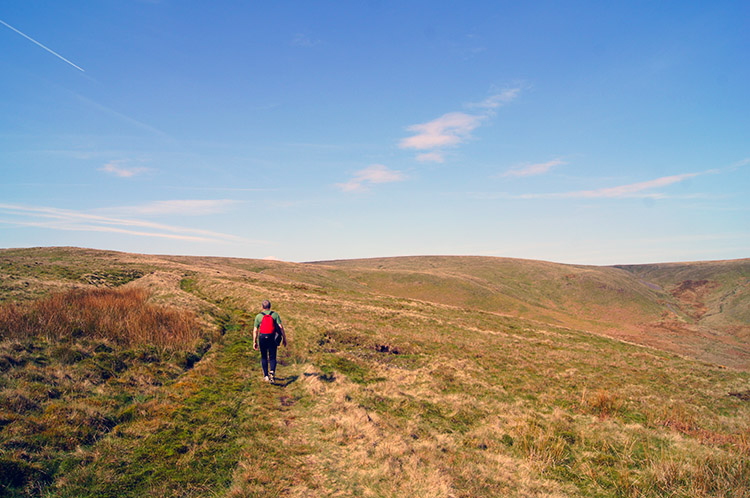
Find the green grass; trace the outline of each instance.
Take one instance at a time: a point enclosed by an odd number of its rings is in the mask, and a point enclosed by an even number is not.
[[[247,342],[230,327],[226,343],[216,352],[212,352],[203,370],[193,372],[167,392],[135,408],[136,415],[98,446],[98,450],[110,454],[76,471],[56,492],[57,496],[96,497],[203,495],[214,489],[228,486],[244,448],[243,441],[254,434],[268,433],[272,425],[246,406],[248,400],[268,402],[268,394],[248,386],[247,376],[242,374],[249,366],[246,356]],[[138,425],[154,424],[153,432],[143,437]],[[109,473],[113,467],[120,471],[114,475]]]
[[[152,266],[121,261],[117,253],[69,248],[35,248],[33,249],[8,249],[0,250],[0,273],[3,277],[3,282],[0,286],[0,300],[34,298],[47,292],[51,288],[59,291],[59,284],[69,285],[92,285],[108,287],[120,286],[133,281],[152,271]]]
[[[0,342],[0,368],[4,371],[0,388],[0,426],[0,454],[7,472],[2,481],[4,493],[10,496],[25,496],[34,495],[72,467],[70,461],[91,453],[79,449],[93,447],[110,433],[116,426],[132,417],[133,403],[137,400],[151,397],[157,387],[177,378],[184,370],[185,365],[180,363],[179,354],[148,348],[124,349],[106,341],[83,339],[75,341],[51,342],[41,336],[24,341],[6,340]]]
[[[499,496],[739,496],[750,493],[750,402],[732,394],[750,390],[750,374],[587,333],[568,323],[563,326],[422,295],[418,300],[361,284],[377,282],[364,272],[398,270],[403,285],[428,284],[436,294],[449,273],[469,274],[457,288],[493,271],[534,290],[530,309],[544,302],[558,319],[571,311],[557,297],[558,283],[544,283],[534,289],[533,281],[551,264],[504,263],[494,270],[489,259],[420,259],[418,271],[442,271],[440,279],[427,279],[410,274],[414,260],[387,260],[331,266],[266,263],[218,258],[148,258],[147,267],[175,276],[163,283],[174,297],[210,310],[223,331],[222,339],[187,370],[187,353],[158,356],[158,350],[121,350],[110,344],[7,342],[8,359],[0,354],[0,367],[16,374],[0,377],[0,391],[15,412],[0,413],[0,438],[5,482],[19,493],[53,496]],[[290,338],[289,348],[280,350],[277,386],[262,383],[257,352],[252,351],[248,327],[264,298],[269,298],[281,315]],[[584,281],[577,293],[596,292],[602,283],[616,289],[625,270],[594,272],[579,266],[570,282]],[[92,437],[61,423],[85,418],[103,428]],[[28,465],[24,486],[10,482],[25,456],[48,455]],[[56,372],[77,372],[69,391]],[[591,298],[592,306],[610,306],[610,297]],[[37,431],[44,415],[57,430]],[[80,387],[93,378],[97,383],[89,393]],[[612,273],[616,280],[599,280]]]

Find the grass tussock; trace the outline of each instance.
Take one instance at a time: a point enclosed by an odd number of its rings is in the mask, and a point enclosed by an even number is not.
[[[700,457],[692,455],[673,456],[663,455],[651,461],[643,480],[642,489],[646,489],[650,493],[660,496],[688,496],[701,498],[719,496],[733,497],[747,496],[747,484],[750,480],[750,463],[748,459],[722,453]]]
[[[183,349],[191,345],[200,337],[201,329],[195,314],[189,311],[158,306],[149,302],[149,291],[139,288],[98,289],[76,290],[55,294],[32,302],[22,303],[3,303],[0,307],[0,339],[22,339],[42,335],[51,340],[56,340],[83,337],[94,339],[107,339],[124,346],[149,345],[169,349]]]
[[[583,400],[583,406],[587,411],[596,415],[603,419],[612,417],[618,413],[622,409],[623,402],[617,394],[605,389],[599,389],[588,396],[584,389]]]

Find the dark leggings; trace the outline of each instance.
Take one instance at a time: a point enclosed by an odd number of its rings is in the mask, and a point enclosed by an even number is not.
[[[276,365],[276,360],[277,346],[274,338],[274,334],[259,334],[259,347],[261,354],[261,363],[264,375],[264,376],[268,376],[269,370],[269,360],[270,362],[270,371],[275,373]]]

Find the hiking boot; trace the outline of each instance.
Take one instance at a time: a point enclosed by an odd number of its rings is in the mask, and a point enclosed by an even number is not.
[[[275,381],[275,372],[271,371],[270,373],[269,371],[269,378],[271,383],[274,383]]]

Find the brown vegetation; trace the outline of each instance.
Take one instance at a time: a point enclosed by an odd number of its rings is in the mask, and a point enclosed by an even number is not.
[[[587,410],[603,419],[611,417],[621,409],[623,403],[616,393],[613,393],[605,389],[599,389],[590,396],[586,396],[585,390],[583,396],[583,403]]]
[[[49,339],[58,339],[84,337],[93,338],[105,338],[127,346],[146,344],[162,348],[183,348],[192,344],[199,337],[201,330],[194,313],[155,305],[148,302],[149,294],[147,290],[139,288],[98,289],[76,290],[55,294],[35,301],[19,304],[11,302],[0,305],[0,338],[22,339],[42,334]]]
[[[703,318],[709,311],[705,301],[709,298],[711,292],[719,288],[718,282],[712,282],[704,279],[702,280],[684,280],[671,291],[672,296],[676,298],[687,314],[696,320]]]

